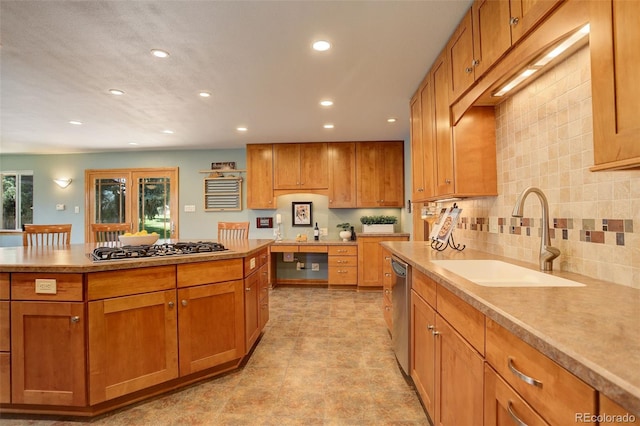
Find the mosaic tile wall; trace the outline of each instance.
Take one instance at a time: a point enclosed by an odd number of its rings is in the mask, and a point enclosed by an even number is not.
[[[455,240],[470,247],[512,258],[537,264],[541,229],[541,205],[534,194],[525,203],[524,218],[513,218],[511,214],[517,195],[528,186],[536,186],[542,189],[549,201],[552,244],[563,252],[554,262],[555,268],[633,287],[640,288],[640,171],[590,172],[589,168],[593,163],[592,119],[589,52],[586,46],[546,73],[496,108],[498,187],[499,196],[457,202],[463,210]],[[490,219],[496,222],[495,233],[489,232]]]

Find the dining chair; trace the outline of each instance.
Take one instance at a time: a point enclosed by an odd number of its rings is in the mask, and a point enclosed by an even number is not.
[[[248,239],[249,227],[249,222],[218,222],[218,240],[241,239]]]
[[[59,224],[43,225],[25,224],[23,234],[23,246],[42,246],[65,245],[70,245],[71,224]]]
[[[118,242],[118,236],[123,234],[127,232],[131,232],[131,223],[95,223],[91,225],[91,230],[93,237],[93,242],[99,243],[106,242]]]

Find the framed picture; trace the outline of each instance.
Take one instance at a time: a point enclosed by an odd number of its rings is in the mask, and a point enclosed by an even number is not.
[[[312,226],[312,202],[292,202],[292,226]]]

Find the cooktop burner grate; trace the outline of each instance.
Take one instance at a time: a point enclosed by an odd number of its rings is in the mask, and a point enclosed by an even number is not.
[[[152,257],[179,255],[184,255],[224,251],[229,250],[221,244],[216,242],[184,242],[170,243],[151,245],[137,245],[135,246],[129,245],[118,247],[111,247],[107,246],[95,248],[90,256],[92,260],[96,261],[111,260],[134,259]]]

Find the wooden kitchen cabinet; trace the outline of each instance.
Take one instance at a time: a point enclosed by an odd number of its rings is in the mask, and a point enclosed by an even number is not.
[[[328,149],[329,161],[328,165],[329,181],[328,208],[352,208],[356,207],[356,143],[328,143]]]
[[[486,326],[486,360],[506,383],[549,424],[565,424],[574,422],[576,413],[596,413],[596,391],[569,372],[492,320],[487,319]]]
[[[273,184],[273,144],[248,144],[246,148],[247,162],[247,207],[251,209],[276,209],[277,207],[275,200]]]
[[[90,383],[89,392],[91,405],[116,398],[178,377],[178,347],[176,289],[92,301],[88,303],[89,329],[89,357]]]
[[[423,82],[411,101],[411,125],[410,129],[412,170],[412,197],[414,202],[422,202],[435,195],[434,181],[435,171],[434,163],[435,143],[435,123],[433,97],[433,87],[432,74],[428,73]]]
[[[637,23],[637,18],[640,14],[640,3],[636,1],[621,1],[603,0],[589,2],[591,9],[591,26],[590,43],[592,87],[594,161],[593,171],[633,168],[640,168],[640,121],[637,116],[640,109],[640,84],[638,84],[638,69],[640,65],[640,28]]]
[[[244,287],[242,279],[238,280],[183,288],[178,289],[178,338],[180,358],[179,371],[181,376],[200,371],[223,364],[227,362],[240,359],[245,355],[244,312]]]
[[[434,148],[435,181],[434,188],[436,197],[449,196],[454,193],[454,180],[453,171],[454,165],[452,139],[452,133],[449,106],[449,88],[448,73],[446,61],[446,51],[443,51],[435,62],[432,68],[431,73],[433,77],[433,92],[434,98],[433,102],[434,110],[435,136]]]
[[[16,404],[82,406],[86,405],[86,374],[85,335],[86,319],[83,302],[75,302],[11,301],[11,403]]]
[[[357,178],[356,189],[357,207],[361,208],[368,207],[404,207],[404,158],[402,141],[386,141],[384,142],[359,142],[356,146],[356,168]]]
[[[285,144],[273,144],[273,150],[274,190],[305,190],[328,189],[328,148],[327,143],[315,143],[293,144],[283,143]]]
[[[452,102],[465,92],[475,81],[475,64],[472,22],[472,9],[470,8],[464,16],[449,40],[446,47],[447,74],[449,78],[448,85],[451,95]]]
[[[383,316],[389,332],[392,332],[393,328],[393,287],[395,283],[395,279],[391,263],[392,255],[386,248],[382,248],[383,270],[383,295],[382,300]]]
[[[384,273],[383,269],[384,261],[382,247],[379,242],[386,241],[408,241],[409,237],[402,235],[390,235],[380,236],[359,234],[357,242],[358,242],[358,288],[383,288],[383,282]]]
[[[260,274],[259,289],[259,326],[260,330],[264,330],[264,328],[268,322],[270,317],[269,300],[269,264],[265,264],[260,267],[258,273]]]
[[[0,403],[10,403],[11,399],[11,373],[10,350],[11,346],[10,335],[11,337],[10,328],[10,277],[9,273],[0,273]]]
[[[415,385],[416,389],[431,420],[435,419],[435,393],[436,389],[435,384],[435,371],[436,337],[433,333],[436,324],[435,320],[436,312],[414,288],[411,292],[411,329],[410,333],[411,339],[411,348],[410,375]]]
[[[260,319],[265,316],[263,304],[268,302],[268,297],[264,299],[264,291],[265,285],[268,286],[268,251],[265,249],[253,256],[245,258],[244,263],[244,304],[245,342],[246,352],[249,352],[256,342],[262,331],[262,324],[267,322]]]
[[[328,246],[328,278],[329,286],[355,286],[358,282],[358,247],[354,245],[334,246]]]
[[[636,426],[640,425],[640,415],[635,415],[612,400],[600,392],[598,395],[598,399],[599,415],[603,416],[603,420],[598,423],[601,426],[627,425]]]

